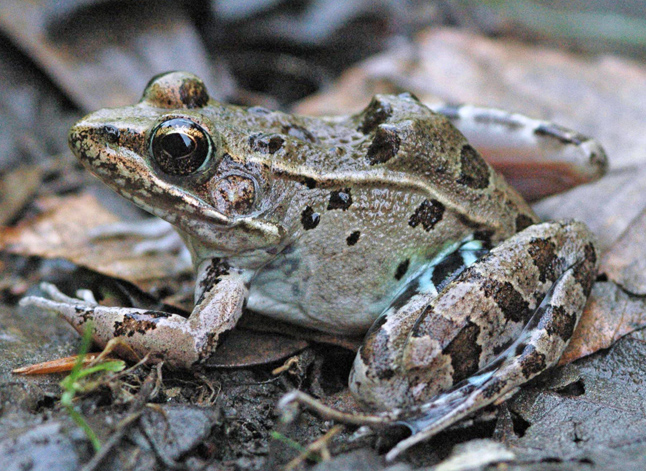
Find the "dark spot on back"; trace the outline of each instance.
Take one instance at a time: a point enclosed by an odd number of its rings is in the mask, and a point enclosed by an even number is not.
[[[443,353],[447,355],[451,358],[451,364],[454,370],[453,379],[454,384],[471,376],[478,371],[479,362],[482,349],[478,342],[478,338],[480,331],[480,327],[470,321],[468,321],[466,326],[462,328],[452,341],[444,348]]]
[[[410,262],[410,260],[406,259],[398,265],[394,276],[396,280],[401,280],[401,278],[405,275],[408,270]]]
[[[377,126],[387,120],[392,114],[392,109],[391,104],[376,97],[374,97],[364,112],[364,117],[358,128],[358,131],[364,134],[368,134],[374,130]]]
[[[548,305],[545,310],[540,321],[539,328],[543,328],[551,335],[558,335],[562,340],[566,342],[571,338],[577,323],[577,316],[573,313],[568,312],[561,306]]]
[[[351,246],[355,245],[358,241],[361,234],[360,231],[354,231],[346,238],[347,246]]]
[[[436,200],[432,199],[433,200],[424,200],[411,216],[408,223],[412,227],[416,227],[421,224],[424,229],[428,232],[442,219],[445,209],[443,204]]]
[[[352,202],[352,197],[350,192],[350,188],[345,188],[338,191],[331,191],[329,201],[327,208],[329,210],[333,210],[337,209],[346,210],[351,206]]]
[[[461,168],[459,177],[456,181],[473,189],[483,189],[489,187],[490,171],[488,165],[476,150],[468,144],[462,147],[460,155]]]
[[[520,364],[522,372],[526,379],[529,379],[542,372],[546,369],[547,366],[544,354],[537,351],[532,345],[528,345],[524,351],[520,359]]]
[[[301,222],[305,230],[310,230],[316,228],[320,221],[320,215],[314,211],[310,206],[307,206],[301,215]]]
[[[500,309],[506,319],[515,322],[519,322],[526,323],[533,314],[533,310],[529,308],[529,303],[523,299],[521,293],[516,290],[510,282],[503,282],[493,279],[486,279],[482,285],[482,289],[486,297],[494,300]]]
[[[556,248],[554,243],[546,239],[533,238],[530,242],[528,249],[529,254],[532,258],[534,265],[539,269],[539,279],[542,283],[548,281],[546,280],[555,281],[556,277],[555,269],[558,262],[558,258],[556,255]]]
[[[519,214],[516,218],[515,222],[516,232],[519,232],[530,226],[534,224],[534,219],[529,216],[525,214]]]
[[[284,143],[284,139],[280,135],[262,134],[254,134],[249,137],[249,143],[252,150],[266,154],[273,154],[281,149]]]
[[[391,125],[383,124],[378,127],[373,140],[367,151],[366,157],[371,165],[381,164],[386,162],[396,156],[399,150],[401,139],[398,134],[397,128]]]
[[[313,189],[316,188],[317,184],[317,182],[314,178],[308,177],[304,177],[303,182],[309,189]]]

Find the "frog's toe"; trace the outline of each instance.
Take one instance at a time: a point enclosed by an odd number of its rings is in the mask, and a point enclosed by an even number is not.
[[[75,300],[72,298],[68,298],[71,302],[52,299],[36,296],[29,296],[20,300],[19,305],[23,307],[35,307],[61,316],[69,321],[77,317],[79,310],[83,310],[87,307],[85,305],[81,306],[85,302],[80,300]]]
[[[93,306],[97,306],[98,302],[95,297],[93,292],[91,290],[87,289],[80,289],[76,291],[76,296],[87,304]]]
[[[46,282],[42,282],[39,286],[41,290],[45,292],[50,299],[59,303],[64,303],[73,304],[78,302],[79,300],[68,296],[63,293],[54,285]]]
[[[78,290],[79,299],[68,296],[63,293],[54,285],[50,283],[44,282],[40,284],[40,289],[45,293],[47,297],[35,296],[28,296],[20,300],[19,306],[32,306],[61,316],[73,325],[77,325],[85,318],[84,314],[98,305],[94,297],[90,290]]]

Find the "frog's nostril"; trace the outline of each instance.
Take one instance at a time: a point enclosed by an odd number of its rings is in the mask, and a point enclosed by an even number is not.
[[[119,129],[112,125],[104,125],[101,129],[101,133],[102,133],[107,143],[114,144],[118,143],[120,135]]]

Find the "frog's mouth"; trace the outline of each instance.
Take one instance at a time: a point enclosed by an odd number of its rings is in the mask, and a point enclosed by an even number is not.
[[[147,126],[113,122],[106,123],[99,111],[87,117],[72,127],[69,134],[69,144],[72,151],[87,169],[114,190],[144,210],[169,222],[187,234],[196,238],[203,243],[226,251],[227,247],[234,246],[237,252],[277,245],[284,236],[284,231],[272,224],[249,217],[228,217],[207,202],[179,186],[159,177],[144,157],[147,151],[146,136]]]

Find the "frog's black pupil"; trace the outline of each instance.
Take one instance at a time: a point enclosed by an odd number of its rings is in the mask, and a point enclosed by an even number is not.
[[[150,147],[152,158],[159,168],[166,174],[182,176],[194,173],[202,166],[214,149],[210,137],[202,127],[188,119],[180,118],[173,118],[159,124],[152,132]]]
[[[186,157],[197,148],[196,143],[188,136],[180,132],[169,134],[162,137],[161,148],[167,153],[170,158],[179,158]]]

